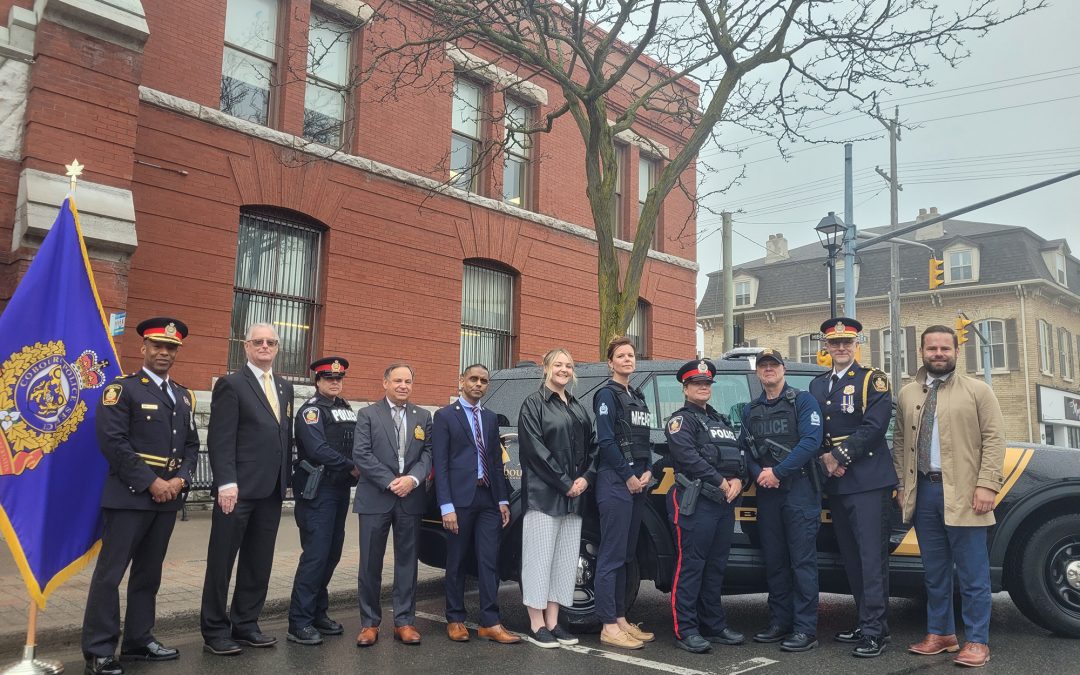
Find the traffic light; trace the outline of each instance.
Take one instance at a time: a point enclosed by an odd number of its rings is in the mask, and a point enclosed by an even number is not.
[[[944,284],[943,260],[934,258],[930,258],[929,263],[929,289],[932,290]]]
[[[955,321],[955,328],[958,344],[961,345],[968,341],[967,332],[968,334],[967,326],[973,322],[970,320],[962,317],[958,317]]]

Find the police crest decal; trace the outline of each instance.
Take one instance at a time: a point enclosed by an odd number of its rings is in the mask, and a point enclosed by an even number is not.
[[[100,361],[94,351],[88,350],[69,363],[63,340],[29,345],[10,355],[0,368],[0,430],[6,442],[0,452],[0,475],[18,475],[27,469],[34,469],[46,455],[52,452],[72,434],[85,419],[87,406],[83,399],[86,391],[101,387],[105,380],[104,372],[107,362]]]

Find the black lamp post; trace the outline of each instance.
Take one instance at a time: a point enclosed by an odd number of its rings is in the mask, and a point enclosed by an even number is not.
[[[837,254],[842,245],[842,238],[846,228],[842,219],[830,211],[827,216],[823,218],[815,228],[822,246],[826,249],[828,256],[830,299],[830,317],[837,317],[836,266]]]

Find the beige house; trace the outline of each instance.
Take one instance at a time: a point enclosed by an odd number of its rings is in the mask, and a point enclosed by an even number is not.
[[[1046,240],[1024,227],[967,221],[949,220],[906,235],[933,248],[935,257],[944,260],[945,284],[929,291],[929,249],[912,244],[900,244],[900,283],[901,347],[898,368],[901,383],[908,381],[919,367],[918,344],[920,332],[932,323],[953,326],[959,312],[966,314],[989,340],[991,381],[1005,413],[1007,439],[1016,442],[1046,442],[1080,449],[1080,265],[1065,240]],[[769,236],[767,256],[733,268],[736,343],[779,348],[790,359],[813,363],[819,345],[815,335],[829,312],[829,284],[825,250],[817,243],[788,250],[786,239],[780,234]],[[859,252],[856,262],[857,318],[864,326],[864,341],[860,346],[859,361],[891,372],[888,293],[891,278],[889,244],[880,244]],[[715,356],[723,352],[723,275],[714,271],[696,315],[703,329],[705,354]],[[962,348],[957,367],[982,378],[986,366],[979,341],[972,331]],[[838,266],[838,312],[845,315],[843,268]],[[937,216],[937,209],[921,210],[919,220]],[[878,235],[888,228],[872,228],[867,231]]]

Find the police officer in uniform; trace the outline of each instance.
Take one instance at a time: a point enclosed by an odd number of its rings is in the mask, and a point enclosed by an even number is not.
[[[635,558],[643,510],[651,477],[652,454],[650,438],[651,414],[641,392],[630,386],[629,379],[636,366],[636,352],[633,342],[624,336],[610,341],[607,349],[608,363],[612,376],[593,398],[598,454],[596,498],[600,519],[600,545],[594,582],[596,614],[603,624],[600,641],[606,645],[636,650],[655,639],[655,635],[626,620],[626,568]]]
[[[710,360],[687,362],[675,375],[683,386],[685,405],[673,413],[666,425],[670,464],[676,475],[676,481],[668,499],[668,511],[674,525],[678,550],[676,572],[671,591],[675,637],[679,647],[694,654],[711,651],[711,643],[737,645],[744,642],[744,636],[727,625],[721,602],[721,589],[735,523],[734,503],[741,492],[746,473],[745,461],[736,436],[728,420],[709,405],[716,369]]]
[[[793,388],[786,383],[784,361],[778,350],[765,349],[756,358],[756,372],[764,391],[743,410],[741,436],[751,479],[757,483],[757,522],[769,591],[770,626],[754,636],[754,641],[764,643],[781,642],[780,650],[792,652],[808,651],[817,645],[818,574],[816,541],[821,511],[821,490],[816,459],[823,438],[819,405],[811,394]]]
[[[339,635],[343,633],[342,625],[328,617],[328,586],[342,553],[350,501],[350,488],[357,484],[359,471],[352,462],[352,448],[357,414],[340,395],[349,362],[340,356],[330,356],[311,363],[317,393],[298,409],[294,424],[297,452],[293,486],[296,502],[294,514],[299,529],[302,552],[295,575],[289,612],[288,641],[306,645],[319,645],[325,635]]]
[[[821,325],[821,331],[833,363],[833,370],[820,375],[810,383],[810,391],[819,402],[824,418],[824,435],[821,460],[830,477],[826,485],[836,538],[858,611],[858,626],[835,636],[836,641],[855,644],[853,656],[867,658],[880,656],[889,638],[887,619],[889,546],[891,493],[898,482],[885,438],[893,408],[886,374],[878,370],[862,366],[855,361],[856,340],[863,326],[854,319],[839,317],[830,319]]]
[[[101,499],[104,527],[102,545],[90,585],[81,639],[87,675],[120,675],[123,667],[113,658],[120,636],[119,585],[130,564],[121,660],[165,661],[178,658],[178,650],[164,646],[153,637],[156,597],[169,540],[198,459],[199,441],[194,422],[194,394],[171,380],[169,373],[189,328],[176,318],[158,317],[141,321],[136,330],[142,338],[143,367],[139,371],[120,377],[104,389],[96,415],[96,433],[99,446],[109,465]]]

